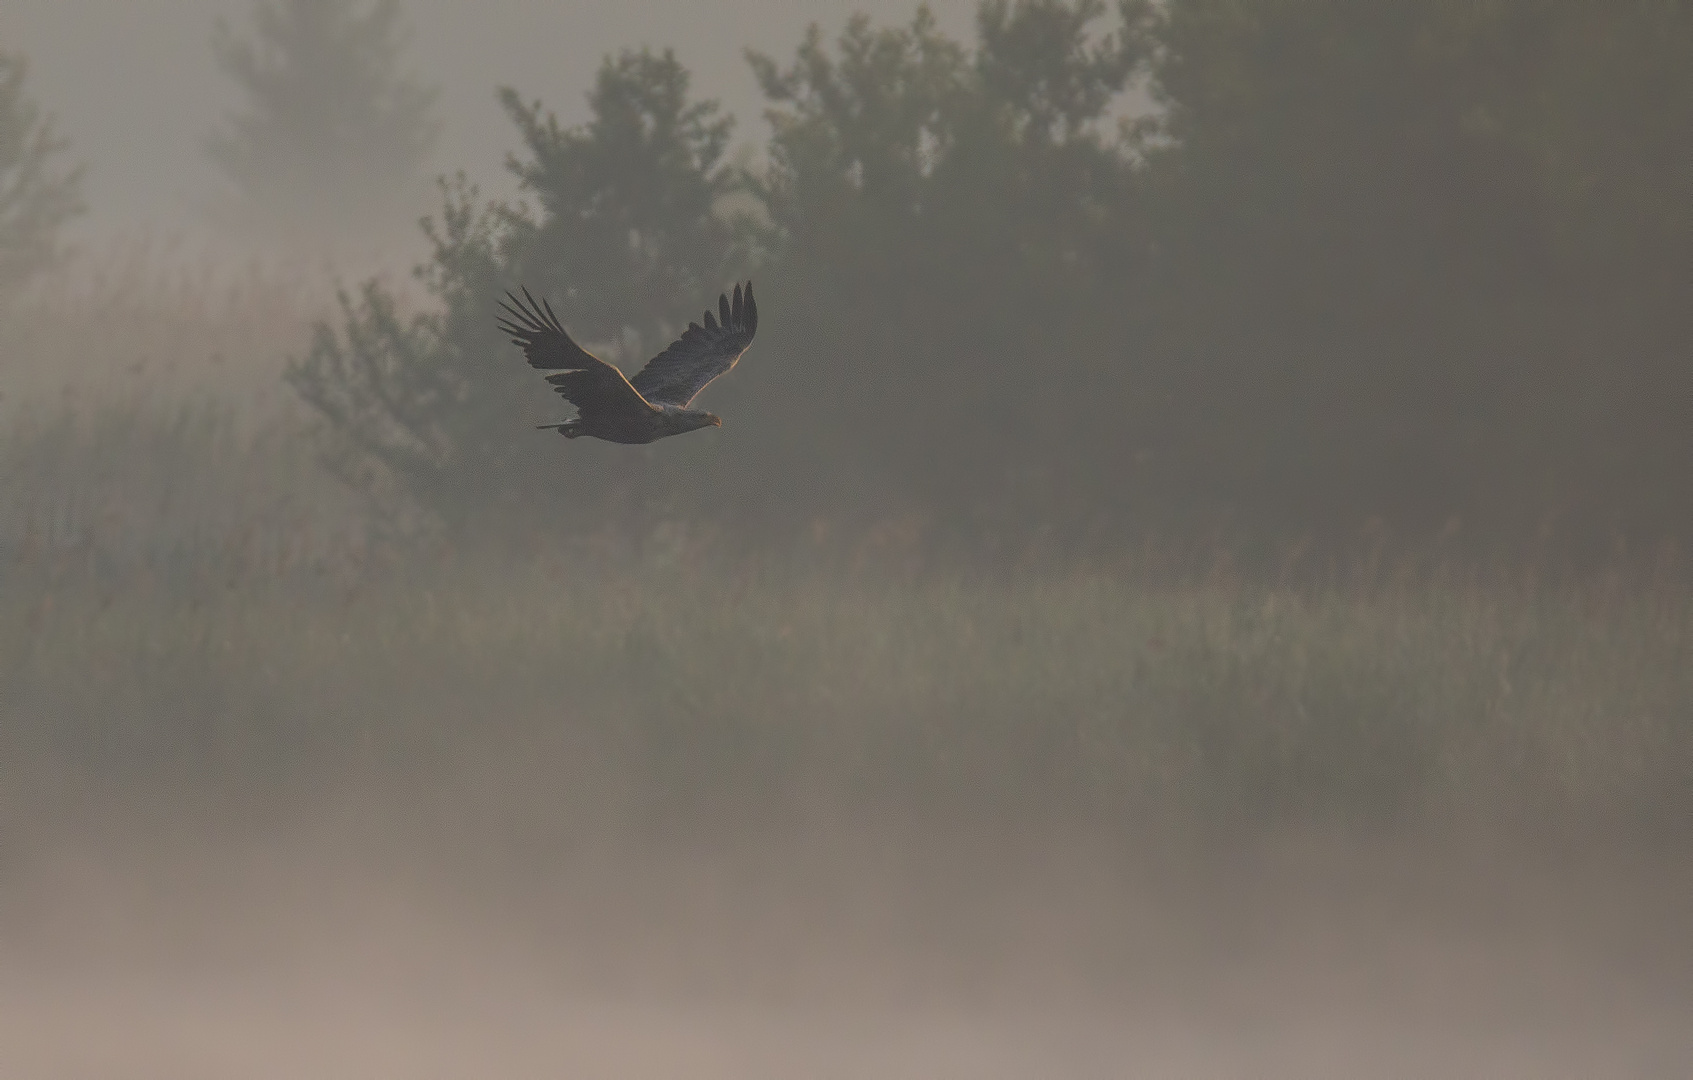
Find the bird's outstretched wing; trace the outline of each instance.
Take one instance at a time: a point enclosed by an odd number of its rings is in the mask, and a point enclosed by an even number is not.
[[[545,379],[582,414],[653,412],[653,406],[636,391],[618,368],[599,359],[576,344],[565,331],[545,301],[537,301],[524,288],[522,300],[508,292],[508,301],[500,304],[505,313],[497,325],[521,348],[532,368],[555,372]]]
[[[647,363],[630,382],[649,402],[687,407],[695,396],[709,383],[732,368],[753,339],[757,328],[757,310],[749,280],[744,289],[736,284],[732,298],[721,294],[719,302],[720,323],[708,310],[704,315],[704,325],[691,323],[679,338]]]

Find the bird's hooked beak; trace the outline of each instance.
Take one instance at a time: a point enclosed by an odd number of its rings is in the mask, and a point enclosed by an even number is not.
[[[713,427],[722,427],[722,422],[721,418],[715,415],[710,415],[710,421]]]

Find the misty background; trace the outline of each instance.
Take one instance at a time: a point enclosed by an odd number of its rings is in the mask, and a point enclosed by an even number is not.
[[[8,3],[0,11],[0,1072],[17,1076],[659,1075],[1684,1075],[1693,945],[1683,913],[1693,803],[1693,9],[1687,3],[990,0],[978,3],[459,5],[409,0]],[[579,341],[632,373],[737,280],[755,281],[762,325],[742,363],[700,398],[724,426],[633,448],[535,431],[566,411],[493,324],[507,289],[544,296]]]
[[[203,149],[207,134],[239,107],[234,86],[220,70],[212,45],[217,19],[236,29],[251,28],[252,6],[239,0],[160,0],[143,4],[17,0],[0,11],[0,40],[35,61],[31,91],[52,110],[81,160],[92,162],[89,214],[72,228],[77,235],[147,231],[191,234],[196,242],[217,243],[207,219],[227,181]],[[434,113],[442,128],[425,173],[467,170],[495,195],[515,192],[499,165],[514,146],[510,127],[496,104],[494,88],[511,83],[547,100],[568,123],[586,118],[584,92],[603,56],[626,47],[675,47],[695,74],[697,91],[743,119],[739,139],[757,146],[764,138],[757,83],[741,56],[741,49],[785,50],[813,20],[833,27],[855,10],[898,19],[910,15],[911,4],[646,4],[634,6],[497,2],[470,7],[451,3],[405,5],[401,15],[407,34],[402,69],[441,91]],[[931,5],[943,26],[956,33],[968,33],[975,9],[967,1]],[[407,218],[389,241],[415,241],[412,219]],[[433,208],[426,199],[416,213]]]

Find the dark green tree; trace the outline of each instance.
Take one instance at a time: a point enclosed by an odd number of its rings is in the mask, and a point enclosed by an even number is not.
[[[762,55],[749,57],[772,108],[771,166],[762,181],[766,204],[784,239],[777,276],[807,344],[792,375],[836,406],[807,425],[822,425],[823,468],[850,473],[843,479],[958,521],[994,505],[1062,497],[1078,457],[1102,452],[1110,430],[1088,419],[1122,387],[1121,372],[1099,353],[1100,311],[1117,311],[1127,266],[1114,253],[1130,203],[1131,163],[1108,118],[1144,57],[1140,5],[1122,4],[1114,21],[1098,0],[1022,0],[982,5],[975,51],[943,36],[926,8],[906,27],[875,28],[865,17],[851,20],[830,51],[814,27],[787,68]],[[1051,439],[1056,425],[1074,433],[1062,446]],[[874,424],[875,439],[855,437],[865,424]]]
[[[1144,10],[1125,2],[1113,22],[1097,0],[1026,0],[984,7],[976,52],[944,37],[926,9],[901,28],[852,19],[831,52],[814,28],[787,69],[757,54],[750,60],[774,107],[768,169],[749,179],[722,162],[730,127],[711,104],[689,101],[686,73],[670,54],[627,53],[601,68],[587,125],[568,130],[509,90],[501,94],[526,150],[510,162],[531,205],[479,207],[459,188],[436,230],[436,256],[422,271],[440,306],[406,322],[383,291],[371,286],[290,374],[295,386],[346,438],[350,461],[373,465],[442,516],[474,521],[489,500],[584,509],[599,521],[606,492],[632,493],[636,504],[681,501],[796,517],[855,506],[876,516],[920,507],[956,519],[980,507],[1069,494],[1075,458],[1115,444],[1107,417],[1124,372],[1100,361],[1101,309],[1118,319],[1127,261],[1115,256],[1132,165],[1110,122],[1112,108],[1144,58]],[[561,317],[588,342],[632,370],[731,278],[757,262],[766,311],[757,379],[729,380],[712,392],[736,420],[707,467],[670,472],[671,446],[637,454],[571,445],[569,469],[515,428],[525,419],[549,417],[557,408],[492,327],[499,292],[519,282],[546,288]],[[730,212],[742,186],[759,199],[756,219]],[[1050,438],[1064,424],[1078,432],[1068,443]]]
[[[1685,192],[1693,172],[1685,147],[1693,144],[1693,5],[1645,2],[1596,6],[1573,0],[1517,0],[1485,5],[1329,0],[1180,0],[1158,25],[1156,82],[1166,119],[1148,178],[1159,270],[1149,297],[1157,333],[1141,338],[1143,380],[1162,409],[1140,420],[1152,438],[1194,464],[1164,477],[1166,504],[1180,491],[1207,491],[1262,528],[1344,527],[1375,515],[1406,530],[1435,529],[1450,516],[1522,532],[1553,513],[1588,531],[1669,527],[1675,502],[1688,506],[1687,442],[1664,443],[1664,433],[1688,430],[1688,386],[1685,287],[1693,252]]]
[[[404,207],[415,193],[440,128],[432,113],[438,91],[411,78],[400,67],[406,41],[398,0],[256,0],[250,37],[219,21],[212,44],[220,67],[238,84],[246,99],[245,108],[208,139],[208,152],[235,185],[249,214],[263,224],[295,226],[313,221],[335,230],[386,220],[396,205]]]
[[[50,119],[44,116],[25,88],[27,64],[21,56],[0,52],[0,299],[54,260],[57,254],[60,226],[83,209],[80,188],[82,168],[57,168],[56,161],[67,145],[54,133]]]
[[[508,161],[526,193],[533,193],[539,213],[505,212],[512,247],[525,253],[523,273],[534,281],[556,283],[555,309],[587,338],[617,345],[620,358],[637,364],[681,329],[675,319],[715,295],[744,249],[743,226],[722,211],[737,181],[723,160],[734,122],[713,102],[688,99],[689,75],[672,53],[626,52],[604,64],[588,97],[592,118],[581,128],[564,128],[536,102],[526,105],[513,89],[501,90],[501,100],[519,130],[529,157]]]
[[[685,74],[672,58],[629,53],[602,69],[587,126],[569,130],[507,92],[526,152],[511,162],[532,205],[481,207],[467,188],[454,190],[424,273],[438,304],[410,320],[372,286],[291,376],[364,462],[398,478],[412,500],[467,523],[498,501],[584,508],[597,525],[611,502],[731,508],[738,518],[929,514],[971,544],[1062,533],[1122,540],[1144,534],[1348,537],[1374,517],[1411,536],[1462,518],[1466,534],[1522,538],[1549,519],[1593,536],[1693,534],[1693,306],[1685,302],[1693,263],[1693,6],[1677,0],[1507,0],[1483,5],[1402,0],[1167,0],[988,0],[970,46],[947,38],[926,11],[897,27],[855,17],[832,42],[813,28],[787,63],[751,55],[773,126],[764,164],[749,178],[724,165],[727,122],[687,97]],[[713,406],[731,419],[722,433],[639,452],[523,441],[515,426],[557,411],[492,327],[495,298],[510,284],[542,285],[573,329],[632,368],[728,279],[756,265],[763,314],[756,373],[712,387]],[[727,213],[753,196],[756,220]]]
[[[620,455],[573,443],[567,469],[561,440],[527,429],[528,421],[554,418],[564,407],[493,326],[503,292],[525,285],[546,298],[579,337],[612,360],[635,366],[739,270],[747,232],[723,212],[732,177],[722,160],[730,127],[714,103],[690,99],[687,74],[672,54],[641,51],[606,59],[589,100],[591,120],[571,129],[509,89],[499,95],[521,136],[525,152],[509,159],[526,201],[481,205],[475,189],[461,180],[447,185],[441,218],[426,225],[435,253],[417,272],[436,303],[431,310],[403,318],[391,294],[375,281],[343,301],[342,325],[319,325],[313,347],[287,374],[292,387],[321,415],[335,436],[345,472],[372,491],[388,486],[458,531],[507,511],[550,521],[579,508],[592,518],[624,504],[640,514],[652,479],[665,468],[663,454]]]

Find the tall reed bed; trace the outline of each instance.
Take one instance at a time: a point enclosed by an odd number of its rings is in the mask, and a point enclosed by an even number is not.
[[[36,757],[110,783],[273,787],[347,768],[434,769],[459,753],[503,756],[526,768],[553,752],[559,784],[609,770],[631,781],[653,808],[824,802],[966,813],[1011,824],[1080,817],[1103,827],[1164,815],[1244,825],[1311,819],[1384,822],[1433,810],[1672,817],[1693,805],[1693,605],[1685,595],[1563,586],[1535,590],[1422,580],[1380,587],[1148,581],[1129,570],[1024,572],[1006,580],[933,569],[916,575],[847,569],[804,550],[677,561],[652,555],[612,558],[564,543],[522,558],[434,551],[371,560],[352,547],[310,558],[256,557],[213,547],[175,571],[155,561],[112,573],[20,551],[5,568],[0,611],[0,676],[8,757]]]

